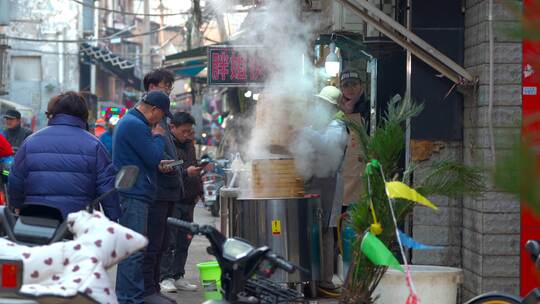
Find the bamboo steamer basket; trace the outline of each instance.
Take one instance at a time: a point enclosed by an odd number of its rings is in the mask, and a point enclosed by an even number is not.
[[[296,129],[291,121],[293,116],[292,116],[289,108],[283,106],[283,102],[279,102],[266,98],[261,98],[260,96],[256,109],[255,129],[260,130],[266,130],[264,137],[264,146],[287,147],[292,140],[291,135],[292,134],[291,130]]]
[[[252,175],[250,196],[254,198],[281,198],[285,197],[289,198],[299,197],[303,197],[305,193],[304,186],[304,181],[297,175],[295,165],[294,159],[290,158],[282,158],[278,159],[260,159],[252,161]]]

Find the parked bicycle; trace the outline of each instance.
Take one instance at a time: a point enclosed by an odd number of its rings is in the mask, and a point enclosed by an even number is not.
[[[506,294],[502,293],[494,292],[487,293],[476,297],[467,302],[466,304],[540,304],[540,288],[536,288],[531,291],[523,298],[516,296]],[[532,259],[535,263],[537,269],[540,269],[540,241],[536,240],[528,240],[525,246],[526,251],[531,254]]]

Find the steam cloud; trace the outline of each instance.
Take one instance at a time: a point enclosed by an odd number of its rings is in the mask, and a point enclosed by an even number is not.
[[[268,147],[273,145],[272,140],[288,142],[288,151],[295,158],[298,174],[305,179],[315,176],[326,176],[337,169],[343,155],[341,147],[312,131],[314,130],[323,131],[333,117],[335,110],[328,104],[319,100],[314,96],[318,90],[315,80],[316,69],[311,61],[314,41],[320,26],[318,15],[302,12],[301,1],[295,0],[270,0],[261,8],[247,16],[247,30],[235,44],[239,46],[260,46],[264,55],[261,59],[270,72],[257,105],[256,122],[245,154],[251,159],[261,159],[285,157],[281,151],[274,151]],[[231,5],[233,1],[211,0],[215,8],[222,11]],[[303,130],[308,126],[312,130]]]

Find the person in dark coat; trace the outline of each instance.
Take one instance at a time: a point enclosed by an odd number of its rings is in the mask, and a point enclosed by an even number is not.
[[[185,267],[188,255],[188,251],[191,241],[191,235],[185,231],[180,229],[169,229],[169,242],[161,266],[162,280],[160,284],[162,290],[167,292],[186,291],[193,291],[197,290],[197,286],[184,279],[185,271]],[[183,165],[186,169],[192,166],[198,166],[197,162],[195,149],[192,136],[195,120],[189,113],[183,112],[178,112],[174,114],[170,124],[171,136],[175,146],[178,157],[184,161]],[[193,222],[194,209],[198,199],[203,196],[203,189],[202,180],[200,175],[186,177],[183,181],[184,188],[183,197],[175,202],[172,216],[188,222]]]
[[[32,134],[31,130],[21,126],[21,114],[19,111],[12,109],[6,111],[4,115],[4,124],[6,128],[4,131],[4,135],[15,151],[19,148],[24,140]]]
[[[88,115],[88,107],[83,96],[75,92],[67,92],[52,98],[48,104],[47,115],[49,121],[47,127],[37,132],[25,140],[15,157],[8,181],[8,192],[10,199],[10,204],[15,208],[21,208],[26,203],[39,204],[58,208],[65,219],[69,213],[85,209],[93,200],[102,194],[114,188],[116,171],[105,148],[95,136],[86,131]],[[119,219],[121,212],[117,195],[113,194],[104,199],[101,203],[106,216],[113,220]]]

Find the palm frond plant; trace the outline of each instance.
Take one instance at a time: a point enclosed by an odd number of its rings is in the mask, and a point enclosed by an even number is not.
[[[354,230],[357,236],[353,243],[352,250],[352,261],[345,282],[341,302],[348,303],[371,304],[376,300],[373,293],[388,267],[373,264],[363,253],[360,248],[363,234],[374,224],[370,201],[379,222],[383,228],[382,233],[377,236],[387,247],[392,247],[396,240],[394,225],[385,190],[385,181],[397,180],[400,176],[405,183],[414,172],[416,164],[412,163],[407,166],[407,171],[403,172],[400,162],[405,149],[405,124],[407,120],[416,116],[423,110],[423,106],[406,99],[394,99],[389,102],[387,111],[373,134],[369,136],[363,124],[359,124],[347,119],[343,114],[341,117],[352,131],[356,133],[360,139],[360,151],[365,161],[378,160],[385,178],[380,174],[370,174],[369,185],[371,197],[366,193],[360,198],[358,203],[352,206],[349,211],[348,223]],[[438,195],[452,197],[458,197],[462,195],[479,195],[485,188],[481,169],[469,167],[454,161],[446,160],[435,164],[425,178],[420,181],[416,186],[417,191],[423,195]],[[402,222],[404,218],[412,209],[413,203],[406,200],[395,200],[394,209],[398,222]],[[368,179],[364,175],[365,189],[368,188]]]

